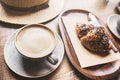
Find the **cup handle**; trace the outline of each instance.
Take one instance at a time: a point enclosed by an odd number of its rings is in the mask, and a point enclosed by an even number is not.
[[[50,63],[54,65],[58,63],[58,60],[54,54],[50,55],[47,57],[47,59]]]

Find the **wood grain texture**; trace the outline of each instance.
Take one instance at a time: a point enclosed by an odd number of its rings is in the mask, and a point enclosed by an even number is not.
[[[78,59],[74,50],[73,45],[71,42],[70,38],[63,22],[61,18],[63,16],[71,16],[69,17],[74,16],[72,17],[76,16],[80,17],[81,13],[88,14],[88,12],[83,10],[75,9],[71,9],[73,10],[68,10],[63,13],[60,18],[58,24],[59,22],[59,26],[60,30],[65,46],[68,57],[75,68],[80,72],[88,77],[92,79],[99,80],[103,80],[111,78],[118,74],[118,70],[120,65],[119,63],[120,61],[115,61],[111,63],[108,63],[103,65],[99,65],[94,67],[94,66],[89,68],[85,68],[85,69],[80,67],[80,65]],[[100,21],[98,18],[98,22],[100,23]],[[84,18],[83,21],[85,21]]]
[[[108,0],[110,1],[108,5],[107,3],[107,7],[105,2],[104,1],[104,0],[65,0],[65,3],[64,10],[71,8],[84,9],[92,12],[102,19],[104,22],[105,24],[108,17],[109,16],[114,13],[115,13],[115,10],[114,9],[119,0]],[[33,80],[33,79],[28,79],[21,77],[13,73],[6,65],[4,61],[3,51],[4,47],[4,45],[6,41],[10,36],[13,32],[21,27],[23,27],[18,25],[13,25],[5,23],[0,22],[0,80]],[[53,73],[48,76],[42,78],[36,79],[34,79],[34,80],[92,80],[88,78],[77,71],[76,70],[69,62],[65,56],[64,59],[62,63],[58,69]],[[50,28],[51,28],[56,32],[60,31],[58,29],[57,20],[59,19],[57,18],[47,23],[46,25],[50,26]],[[120,76],[116,76],[115,78],[109,79],[112,80],[119,80],[120,78]],[[120,41],[116,39],[119,45]],[[76,55],[71,55],[74,56]],[[120,70],[119,71],[120,73]]]

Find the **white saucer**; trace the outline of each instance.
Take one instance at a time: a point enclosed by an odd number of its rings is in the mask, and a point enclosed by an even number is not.
[[[59,62],[55,65],[54,65],[50,63],[45,59],[42,60],[42,61],[35,63],[36,62],[32,63],[27,61],[28,60],[23,59],[19,53],[16,49],[14,43],[14,38],[16,33],[14,33],[6,43],[4,49],[4,55],[5,61],[7,65],[12,71],[21,76],[31,78],[37,78],[45,76],[51,73],[59,66],[63,59],[64,55],[64,46],[62,41],[60,37],[58,36],[60,35],[57,35],[58,39],[57,37],[57,45],[54,51],[53,50],[53,54],[57,57],[58,61]]]
[[[120,32],[118,32],[117,27],[117,22],[119,18],[120,20],[120,15],[114,14],[112,15],[108,18],[107,23],[108,27],[113,34],[119,39],[120,39]]]

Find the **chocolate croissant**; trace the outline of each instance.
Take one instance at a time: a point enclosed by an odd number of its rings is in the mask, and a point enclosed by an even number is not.
[[[107,34],[106,35],[105,31],[103,27],[96,27],[92,25],[88,24],[77,24],[76,29],[77,35],[80,40],[82,45],[91,51],[98,52],[105,52],[109,51],[112,47],[110,43],[109,42],[109,38]]]

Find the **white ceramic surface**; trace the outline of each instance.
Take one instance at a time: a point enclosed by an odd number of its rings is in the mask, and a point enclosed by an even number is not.
[[[120,15],[115,14],[111,15],[108,19],[107,22],[108,27],[113,34],[118,38],[120,39],[120,33],[117,28],[117,22],[120,18]]]
[[[22,57],[16,49],[14,44],[14,40],[15,36],[16,33],[14,33],[8,40],[5,45],[4,50],[4,55],[5,61],[7,65],[12,71],[21,76],[31,78],[37,78],[45,76],[51,73],[55,70],[56,70],[58,66],[59,66],[63,59],[64,55],[64,46],[62,41],[60,37],[59,36],[58,34],[57,37],[57,45],[54,51],[53,50],[53,54],[58,58],[58,63],[55,65],[54,65],[50,63],[45,59],[41,60],[37,62],[32,62],[28,61]]]
[[[15,45],[18,51],[25,57],[33,59],[46,57],[46,56],[51,54],[51,53],[54,49],[56,46],[56,41],[57,43],[56,36],[55,32],[51,30],[51,29],[44,25],[40,24],[29,24],[31,25],[27,25],[19,29],[16,34],[15,38],[14,42],[15,40]]]

